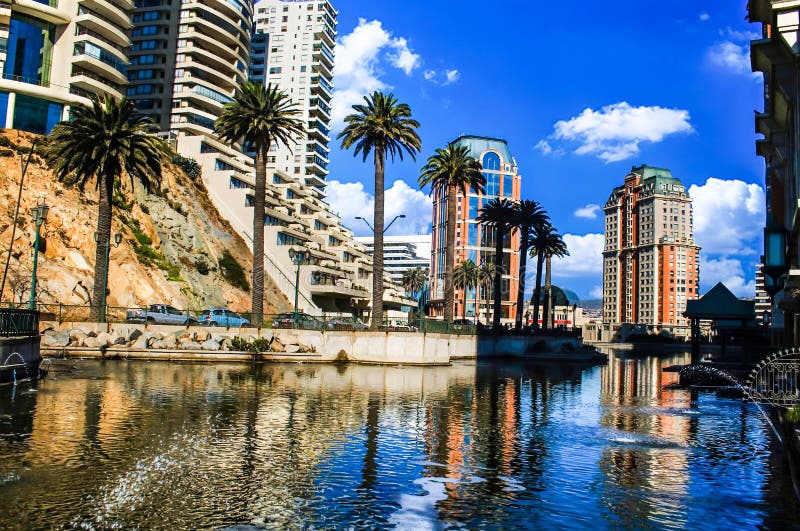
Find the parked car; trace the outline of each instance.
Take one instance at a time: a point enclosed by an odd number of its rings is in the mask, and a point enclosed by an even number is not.
[[[126,321],[134,323],[147,323],[177,325],[195,325],[199,322],[188,313],[184,313],[169,305],[155,304],[146,309],[129,310],[126,315]]]
[[[347,331],[360,331],[367,330],[367,325],[358,319],[343,317],[333,318],[326,321],[326,327],[328,330]]]
[[[235,327],[245,327],[250,326],[250,321],[246,318],[230,310],[222,308],[211,308],[201,312],[198,318],[200,324],[210,326]]]
[[[302,312],[298,312],[297,317],[297,327],[301,329],[307,329],[320,330],[324,328],[324,323],[320,320],[308,314]],[[287,313],[280,314],[273,319],[272,328],[293,328],[295,323],[295,317],[293,312],[285,312]]]
[[[475,323],[473,320],[465,319],[457,319],[453,321],[453,330],[462,330],[467,329],[475,325]]]
[[[411,325],[407,322],[399,320],[387,320],[381,327],[382,330],[391,331],[416,331],[417,327]]]

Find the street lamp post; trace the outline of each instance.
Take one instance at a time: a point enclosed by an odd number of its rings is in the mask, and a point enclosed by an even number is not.
[[[383,233],[384,234],[387,232],[394,222],[398,219],[405,219],[407,215],[401,214],[394,217],[392,221],[384,228]],[[354,218],[364,222],[368,227],[374,236],[374,229],[370,223],[362,216],[358,216]]]
[[[105,246],[105,269],[103,283],[103,287],[104,287],[101,301],[99,318],[102,323],[106,321],[106,299],[110,261],[110,249],[112,246],[116,248],[121,244],[122,238],[122,234],[118,233],[114,235],[114,241],[113,245],[109,239]],[[95,243],[99,243],[100,237],[99,233],[95,231],[94,236]]]
[[[299,305],[299,282],[300,266],[308,259],[309,251],[302,248],[298,249],[293,248],[289,250],[289,254],[292,261],[296,266],[295,294],[294,301],[293,323],[293,327],[297,328],[299,313],[298,307]]]
[[[31,288],[29,303],[29,309],[35,309],[35,303],[37,279],[37,274],[38,256],[40,241],[40,229],[46,218],[49,211],[49,206],[43,201],[31,210],[32,219],[35,225],[35,235],[33,261]]]

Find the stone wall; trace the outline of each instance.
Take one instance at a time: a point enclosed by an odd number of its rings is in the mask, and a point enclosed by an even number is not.
[[[42,339],[43,352],[82,356],[104,353],[139,358],[161,358],[205,361],[214,360],[216,356],[227,361],[259,360],[332,362],[337,361],[384,364],[429,365],[449,364],[451,359],[469,359],[477,356],[477,336],[403,332],[331,331],[280,329],[256,329],[212,327],[183,327],[113,323],[61,323],[48,322],[42,324],[46,331]],[[237,337],[250,344],[258,340],[259,352],[245,356],[233,341]]]

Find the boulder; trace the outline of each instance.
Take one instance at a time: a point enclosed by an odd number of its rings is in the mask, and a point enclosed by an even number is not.
[[[215,341],[209,339],[205,341],[201,344],[202,350],[213,351],[219,351],[220,349],[220,344]]]
[[[89,337],[83,330],[78,329],[74,329],[69,332],[70,344],[73,346],[79,347],[84,345],[84,341]]]
[[[142,330],[137,328],[133,328],[130,332],[128,336],[128,340],[132,342],[134,342],[138,340],[143,334]]]
[[[180,341],[184,339],[189,340],[191,340],[191,335],[189,331],[185,329],[181,329],[173,333],[172,336],[178,341]]]
[[[260,336],[262,339],[271,340],[274,338],[274,331],[271,329],[263,329],[261,332]]]
[[[232,350],[232,345],[231,347],[232,339],[228,337],[226,337],[221,339],[221,341],[219,341],[220,347],[223,350],[229,351]]]
[[[285,348],[286,348],[282,342],[276,337],[271,341],[269,349],[270,352],[277,352],[275,353],[285,352]]]
[[[106,349],[109,345],[109,338],[107,334],[101,334],[96,337],[87,337],[84,341],[84,347],[92,349]]]
[[[211,334],[209,332],[205,331],[199,331],[194,334],[195,340],[196,341],[201,343],[206,341],[210,339],[211,338]]]
[[[155,349],[166,350],[171,350],[177,348],[177,341],[173,335],[169,335],[162,339],[156,341],[152,343],[151,348]]]
[[[202,350],[203,348],[201,344],[197,342],[193,341],[191,341],[187,342],[181,343],[180,347],[183,349],[188,350]]]
[[[70,341],[70,333],[67,331],[47,331],[44,335],[41,341],[42,345],[49,347],[65,347],[69,345]]]
[[[300,345],[294,344],[290,344],[285,346],[284,352],[289,353],[299,353],[301,348]]]
[[[138,337],[132,343],[132,348],[140,349],[144,349],[148,348],[151,341],[155,341],[151,333],[147,332],[142,334]]]

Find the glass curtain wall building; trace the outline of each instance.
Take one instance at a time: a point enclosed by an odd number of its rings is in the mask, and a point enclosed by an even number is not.
[[[128,62],[126,51],[131,42],[125,32],[132,26],[128,11],[134,6],[130,0],[42,0],[16,3],[0,0],[0,68],[2,75],[0,82],[0,116],[6,128],[13,128],[41,134],[47,134],[56,123],[67,117],[70,105],[89,104],[89,96],[110,94],[120,98],[123,94]]]
[[[478,136],[462,136],[453,142],[457,145],[468,146],[470,155],[481,163],[487,183],[483,195],[472,189],[465,197],[459,190],[457,198],[456,241],[455,263],[468,259],[479,265],[490,262],[500,265],[504,272],[502,278],[502,323],[513,323],[516,316],[516,307],[519,273],[519,237],[516,233],[506,235],[501,259],[495,257],[495,230],[478,224],[477,219],[481,208],[492,198],[502,197],[517,201],[520,199],[521,181],[517,165],[505,140]],[[446,246],[446,196],[434,192],[433,200],[432,251],[432,279],[430,307],[433,316],[444,315],[444,281]],[[491,319],[492,288],[487,285],[479,290],[475,288],[468,290],[466,308],[464,306],[464,290],[456,289],[454,315],[473,319],[477,316],[484,322]]]

